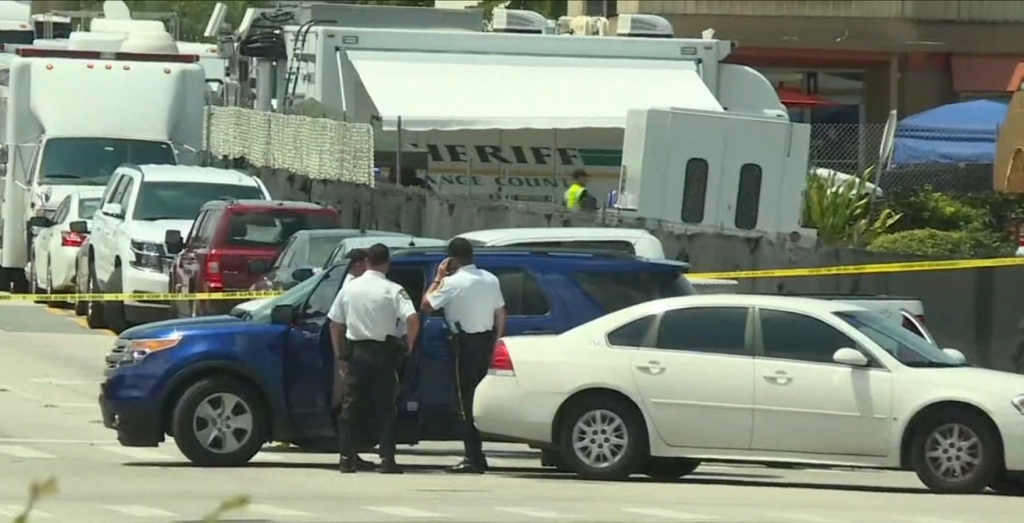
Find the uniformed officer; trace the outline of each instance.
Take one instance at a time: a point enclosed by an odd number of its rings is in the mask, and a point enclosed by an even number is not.
[[[472,244],[463,238],[454,238],[448,245],[448,257],[439,267],[435,279],[424,296],[422,306],[424,312],[443,309],[446,322],[452,331],[456,382],[461,416],[463,421],[464,460],[449,471],[460,473],[483,473],[487,468],[480,435],[475,426],[472,412],[475,389],[487,374],[496,340],[504,334],[506,315],[504,301],[497,278],[491,273],[475,266]]]
[[[348,255],[349,262],[348,273],[343,281],[343,286],[351,281],[351,280],[360,276],[367,270],[367,253],[366,249],[356,248],[351,251]]]
[[[416,310],[407,293],[399,284],[387,280],[386,276],[389,266],[389,249],[381,244],[375,244],[367,250],[367,269],[363,275],[343,285],[328,314],[331,323],[331,338],[340,369],[344,376],[345,394],[339,421],[340,472],[345,473],[355,472],[357,468],[353,425],[360,421],[366,421],[381,427],[379,445],[381,461],[379,469],[381,473],[402,473],[395,461],[396,436],[395,431],[396,399],[398,382],[397,367],[402,357],[413,348],[411,341],[404,345],[394,336],[399,321],[405,320],[410,340],[415,340],[420,326]],[[373,420],[354,420],[356,413],[372,411]]]

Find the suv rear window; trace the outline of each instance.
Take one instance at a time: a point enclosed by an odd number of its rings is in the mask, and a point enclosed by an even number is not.
[[[661,270],[644,272],[628,271],[582,271],[574,273],[573,277],[584,292],[588,295],[608,314],[643,302],[665,298],[692,295],[696,293],[689,281],[677,272]]]
[[[227,218],[228,222],[226,233],[220,243],[225,246],[244,247],[281,247],[295,233],[301,230],[328,229],[339,227],[339,222],[336,215],[320,212],[314,213],[283,209],[273,210],[232,210]]]

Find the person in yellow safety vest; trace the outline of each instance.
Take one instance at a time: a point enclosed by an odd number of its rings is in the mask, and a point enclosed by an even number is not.
[[[576,209],[579,205],[583,198],[587,196],[586,185],[588,177],[586,171],[580,168],[573,171],[572,175],[573,183],[567,190],[564,195],[564,202],[567,209]]]

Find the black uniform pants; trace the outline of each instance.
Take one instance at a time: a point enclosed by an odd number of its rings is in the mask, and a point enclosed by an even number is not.
[[[389,338],[388,341],[352,341],[348,372],[343,378],[344,391],[338,425],[340,453],[342,457],[354,457],[358,451],[357,428],[379,427],[379,452],[382,459],[393,459],[395,454],[396,438],[395,426],[398,385],[397,369],[404,349],[398,342]]]
[[[463,439],[466,458],[478,462],[484,461],[481,436],[475,426],[473,416],[473,403],[476,388],[487,374],[493,353],[495,338],[493,330],[488,332],[470,334],[462,333],[454,337],[454,353],[455,373],[460,414],[463,421]]]

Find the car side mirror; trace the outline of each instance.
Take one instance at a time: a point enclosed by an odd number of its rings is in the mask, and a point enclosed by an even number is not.
[[[101,212],[105,215],[117,218],[124,218],[124,211],[120,203],[108,203],[103,205]]]
[[[276,305],[271,311],[270,320],[272,324],[279,325],[287,325],[289,326],[295,323],[296,315],[296,309],[290,305]]]
[[[960,350],[950,348],[946,348],[942,349],[945,354],[956,361],[957,364],[962,364],[966,362],[966,357]]]
[[[267,263],[263,260],[249,260],[247,264],[249,269],[250,273],[255,274],[265,274],[268,269]]]
[[[314,274],[313,269],[309,268],[298,268],[293,271],[292,275],[292,279],[297,282],[302,282],[311,278]]]
[[[833,357],[833,361],[840,364],[856,367],[866,367],[869,363],[868,358],[861,352],[852,348],[841,348],[834,353]]]
[[[168,254],[175,255],[180,253],[184,249],[183,239],[179,230],[169,230],[165,232],[165,249]]]
[[[33,228],[46,228],[50,227],[54,225],[53,221],[49,218],[45,216],[33,216],[28,221],[28,225]]]
[[[70,222],[69,227],[70,231],[74,233],[81,234],[88,234],[89,230],[87,222],[82,220],[78,220],[76,221]]]

